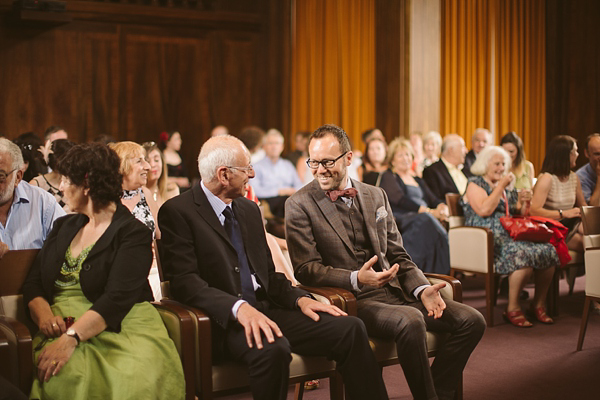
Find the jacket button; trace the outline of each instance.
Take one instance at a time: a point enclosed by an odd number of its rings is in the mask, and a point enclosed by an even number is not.
[[[241,299],[242,298],[242,294],[240,293],[238,293],[237,297]]]
[[[83,268],[85,271],[89,271],[91,267],[89,264],[84,264]]]
[[[234,270],[236,273],[239,273],[240,270],[239,267],[235,267]]]

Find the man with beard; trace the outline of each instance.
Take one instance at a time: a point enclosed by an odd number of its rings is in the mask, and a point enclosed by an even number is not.
[[[7,139],[0,137],[0,258],[9,250],[30,249],[40,249],[50,230],[55,219],[66,214],[60,206],[51,194],[22,180],[23,174],[21,168],[23,164],[22,154],[18,146]]]
[[[313,286],[334,286],[352,291],[357,298],[357,314],[364,322],[369,335],[393,339],[396,343],[398,357],[414,399],[452,399],[470,355],[483,335],[486,323],[481,314],[471,307],[449,300],[443,301],[438,291],[446,284],[431,285],[406,253],[386,195],[382,189],[350,179],[347,172],[353,157],[348,137],[341,127],[325,124],[312,133],[308,146],[309,156],[307,163],[315,179],[290,197],[286,204],[286,238],[296,277],[302,284]],[[427,356],[426,330],[448,333],[448,338],[440,347],[431,368]]]

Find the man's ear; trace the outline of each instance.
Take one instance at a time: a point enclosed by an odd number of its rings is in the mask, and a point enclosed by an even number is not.
[[[224,186],[228,185],[230,171],[227,167],[223,166],[217,169],[216,173],[216,177],[220,184]]]
[[[346,166],[350,166],[352,163],[353,157],[354,155],[352,151],[350,151],[345,155],[346,165]]]
[[[24,173],[23,172],[21,169],[17,169],[16,174],[15,184],[15,188],[20,183],[23,178]]]

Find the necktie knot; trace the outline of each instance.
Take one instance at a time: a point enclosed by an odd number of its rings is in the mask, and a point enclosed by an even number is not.
[[[357,194],[357,189],[353,188],[347,188],[349,189],[339,190],[331,190],[326,192],[326,196],[329,197],[332,202],[335,202],[339,197],[343,197],[354,198]]]
[[[222,213],[226,219],[226,220],[230,220],[234,218],[233,212],[232,211],[230,207],[225,207],[225,208]]]

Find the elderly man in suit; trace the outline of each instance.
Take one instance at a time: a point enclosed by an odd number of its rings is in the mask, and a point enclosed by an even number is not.
[[[477,128],[474,132],[472,138],[472,146],[470,151],[466,154],[463,167],[463,172],[468,178],[474,175],[469,171],[479,153],[488,146],[493,144],[493,137],[491,133],[488,129],[482,128]]]
[[[297,278],[303,284],[318,286],[334,286],[353,291],[357,298],[358,315],[364,322],[370,335],[390,338],[396,340],[398,356],[414,399],[451,399],[454,395],[466,362],[484,332],[485,322],[480,313],[468,306],[450,301],[445,304],[438,292],[445,284],[431,285],[420,270],[414,264],[402,246],[402,240],[385,193],[381,188],[370,186],[349,178],[347,172],[353,156],[348,138],[343,129],[334,125],[325,125],[314,131],[309,140],[309,165],[316,179],[288,199],[286,206],[286,228],[288,247]],[[427,356],[426,330],[446,332],[450,335],[430,368]]]
[[[351,399],[386,399],[387,395],[380,370],[369,346],[365,326],[360,319],[347,316],[338,308],[317,302],[304,290],[293,287],[283,274],[276,272],[267,244],[260,211],[255,203],[243,197],[248,180],[254,176],[250,155],[241,141],[231,136],[218,136],[209,139],[202,147],[198,161],[202,181],[190,190],[166,202],[159,211],[159,223],[162,234],[161,257],[165,274],[171,285],[172,293],[177,300],[207,312],[214,324],[213,342],[218,342],[213,350],[216,356],[225,355],[241,361],[248,366],[252,392],[255,399],[286,399],[291,352],[306,355],[323,355],[335,360],[346,386],[347,397]]]
[[[465,159],[465,155],[467,152],[464,140],[458,134],[449,134],[444,137],[441,150],[441,159],[423,170],[423,178],[436,197],[440,199],[445,199],[446,193],[453,193],[464,194],[468,182],[468,178],[461,169]]]

